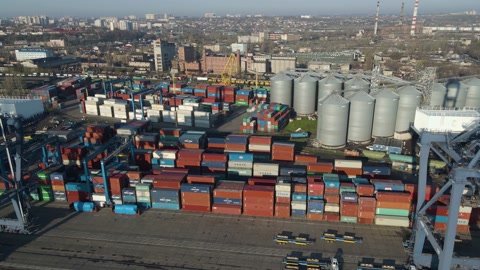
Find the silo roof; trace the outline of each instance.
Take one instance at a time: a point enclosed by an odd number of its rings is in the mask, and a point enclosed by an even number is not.
[[[378,97],[387,98],[398,98],[399,96],[397,94],[390,90],[386,89],[385,89],[375,94],[375,98],[380,98]]]
[[[399,95],[420,95],[421,93],[421,92],[417,90],[414,86],[406,86],[402,88],[398,91]]]
[[[305,74],[300,77],[294,80],[297,82],[301,82],[299,83],[306,82],[317,82],[317,80],[311,76],[307,74]]]
[[[342,81],[331,74],[330,75],[323,79],[319,81],[322,84],[341,84],[342,82]]]
[[[465,85],[472,86],[480,86],[480,79],[476,78],[473,78],[465,82],[467,84]]]
[[[280,73],[271,78],[271,81],[288,81],[292,80],[292,78],[286,74],[284,73]]]
[[[363,91],[358,91],[347,99],[351,101],[361,101],[370,102],[375,100],[376,99],[365,92]]]
[[[349,101],[337,94],[333,94],[328,96],[321,101],[322,104],[339,105],[345,105],[349,103]]]

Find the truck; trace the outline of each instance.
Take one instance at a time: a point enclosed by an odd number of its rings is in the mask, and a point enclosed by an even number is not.
[[[405,266],[399,268],[393,265],[386,265],[380,264],[382,265],[377,265],[369,263],[361,263],[357,266],[357,270],[401,270],[399,269],[406,270],[417,270],[416,266],[412,264],[403,265]]]
[[[314,242],[304,237],[296,237],[285,235],[279,234],[277,235],[276,235],[273,241],[279,244],[287,244],[306,245],[311,244]]]
[[[303,257],[286,256],[283,260],[284,269],[304,269],[305,267],[308,269],[312,268],[316,269],[329,270],[339,270],[339,264],[337,258],[323,259],[311,258],[307,257],[301,258]]]
[[[321,239],[326,241],[329,242],[336,242],[355,243],[361,243],[363,242],[361,238],[356,237],[349,235],[342,235],[331,233],[325,232],[321,237]]]
[[[291,133],[290,136],[290,138],[307,138],[309,137],[309,133],[307,132],[294,132],[296,133]]]

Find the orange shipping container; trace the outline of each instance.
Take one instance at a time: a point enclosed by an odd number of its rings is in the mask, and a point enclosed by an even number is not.
[[[318,159],[316,156],[304,155],[295,155],[295,162],[298,163],[315,163],[319,160]]]
[[[358,223],[363,224],[374,224],[374,218],[367,218],[359,217],[357,220]]]
[[[339,213],[329,212],[324,212],[324,220],[327,221],[334,221],[339,222],[340,220],[340,215]]]
[[[360,196],[374,196],[374,191],[375,193],[374,186],[370,184],[358,184],[356,188],[357,194]]]
[[[326,203],[333,203],[337,204],[340,203],[340,196],[337,192],[337,194],[324,193],[324,196],[323,196]]]
[[[307,219],[309,220],[313,220],[320,221],[324,220],[324,216],[323,214],[319,214],[307,213]]]
[[[378,201],[377,202],[377,208],[386,208],[395,209],[410,210],[411,207],[411,203],[392,202]]]
[[[377,191],[376,195],[377,201],[394,202],[411,202],[410,194],[408,193],[403,192],[385,191]]]
[[[219,198],[224,198],[239,199],[243,199],[243,194],[242,190],[223,190],[215,189],[213,192],[213,196]]]
[[[216,183],[216,179],[214,176],[200,175],[188,175],[187,178],[187,182],[191,184],[193,183],[200,184],[214,184]]]
[[[331,173],[333,170],[333,165],[332,163],[322,162],[318,162],[316,163],[311,163],[307,165],[307,171],[310,172],[329,173]]]
[[[212,212],[220,214],[240,215],[242,214],[242,206],[240,205],[236,205],[218,204],[213,204],[212,208]]]

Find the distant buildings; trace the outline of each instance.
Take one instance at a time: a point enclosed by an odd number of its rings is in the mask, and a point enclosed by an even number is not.
[[[156,14],[145,14],[145,19],[148,20],[155,20],[156,18]]]
[[[206,18],[216,18],[217,17],[215,13],[205,13],[204,16]]]
[[[44,58],[53,57],[54,55],[52,51],[43,49],[22,49],[20,50],[15,50],[16,60],[19,61],[23,61],[27,60]]]
[[[240,51],[241,56],[242,55],[245,55],[247,52],[247,46],[249,46],[245,43],[234,43],[232,44],[231,45],[231,52],[236,53],[234,52]]]
[[[162,39],[158,39],[152,42],[152,43],[154,50],[155,70],[158,71],[168,71],[171,69],[172,65],[172,60],[173,60],[176,53],[176,51],[175,44],[164,41],[160,40]]]

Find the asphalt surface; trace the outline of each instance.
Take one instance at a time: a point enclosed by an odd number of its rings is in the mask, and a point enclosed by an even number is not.
[[[393,260],[398,264],[403,264],[407,258],[402,245],[402,239],[409,230],[404,228],[291,219],[251,217],[150,209],[138,216],[116,215],[107,208],[101,210],[97,213],[82,213],[72,212],[65,203],[53,202],[40,202],[31,210],[35,217],[36,231],[31,235],[0,234],[0,267],[7,269],[282,269],[282,258],[288,255],[301,255],[327,258],[336,257],[342,265],[341,269],[355,269],[356,265],[365,258],[373,258],[380,263],[385,259]],[[321,235],[328,230],[335,230],[341,233],[352,233],[364,239],[362,244],[328,243],[321,240]],[[289,232],[293,235],[305,234],[315,242],[311,245],[305,246],[291,245],[279,245],[273,242],[274,235],[283,232]],[[10,210],[4,207],[3,212]]]

